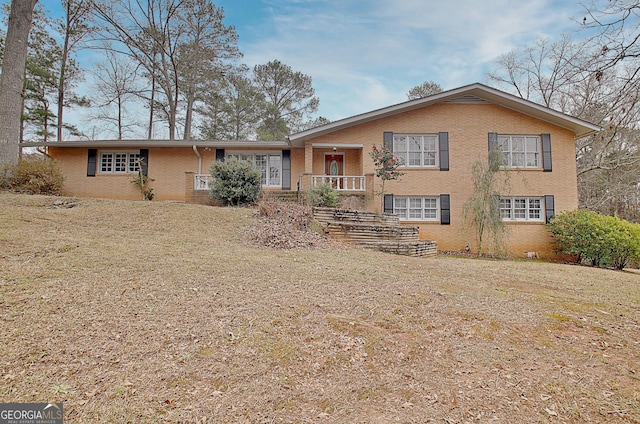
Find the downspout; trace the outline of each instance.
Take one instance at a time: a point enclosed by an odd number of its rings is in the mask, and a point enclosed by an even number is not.
[[[202,174],[202,157],[199,152],[196,145],[193,145],[192,147],[194,152],[198,158],[198,174]]]

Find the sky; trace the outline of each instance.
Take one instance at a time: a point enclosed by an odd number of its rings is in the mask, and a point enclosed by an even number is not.
[[[487,83],[487,73],[494,68],[496,59],[514,49],[521,49],[541,36],[556,40],[562,33],[575,31],[586,10],[577,0],[213,0],[215,5],[224,9],[226,25],[233,25],[239,37],[238,46],[244,56],[241,62],[251,67],[277,59],[290,67],[311,77],[320,105],[316,115],[333,121],[406,101],[410,89],[426,81],[434,81],[446,90],[477,82]],[[46,9],[54,14],[60,10],[60,0],[40,0]]]
[[[487,75],[499,56],[531,43],[540,37],[558,38],[563,32],[574,31],[585,10],[577,0],[290,0],[215,0],[215,4],[225,10],[225,24],[235,26],[239,39],[238,46],[244,54],[243,62],[251,67],[276,59],[311,77],[320,103],[318,114],[332,121],[405,101],[408,90],[426,81],[434,81],[446,90],[477,82],[487,83]]]

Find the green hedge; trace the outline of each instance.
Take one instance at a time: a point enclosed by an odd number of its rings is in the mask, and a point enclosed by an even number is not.
[[[613,216],[609,216],[586,210],[578,210],[570,212],[566,212],[558,215],[548,224],[548,228],[552,233],[554,238],[555,252],[574,255],[578,262],[586,262],[594,266],[611,267],[622,270],[632,261],[638,261],[640,257],[640,224],[635,224]]]
[[[213,182],[211,188],[210,197],[229,205],[238,205],[255,203],[259,196],[261,188],[261,171],[252,162],[246,161],[241,161],[234,158],[229,158],[224,161],[217,161],[213,162],[210,168],[210,172],[213,177]]]

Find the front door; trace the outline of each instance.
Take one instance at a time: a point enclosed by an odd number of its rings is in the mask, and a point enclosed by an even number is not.
[[[336,154],[334,153],[325,155],[325,175],[333,177],[338,177],[344,175],[344,158],[343,154]],[[340,178],[330,178],[329,180],[334,188],[340,188],[341,183]]]

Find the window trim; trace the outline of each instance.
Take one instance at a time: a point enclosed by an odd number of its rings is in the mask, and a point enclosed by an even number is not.
[[[441,138],[439,133],[393,133],[393,139],[391,140],[392,146],[392,150],[396,156],[402,159],[402,154],[406,158],[400,168],[412,168],[414,169],[419,168],[438,169],[440,166],[440,150]],[[409,146],[408,137],[422,137],[422,140],[420,150],[420,165],[409,165]],[[436,148],[425,152],[424,145],[425,137],[432,137]],[[403,152],[397,148],[396,141],[396,137],[406,137],[406,148]],[[435,157],[434,164],[424,165],[424,157],[425,153],[434,153]]]
[[[411,195],[403,196],[393,195],[393,213],[398,215],[400,221],[411,221],[434,222],[440,222],[441,216],[441,201],[439,195],[427,196]],[[420,209],[421,217],[419,218],[409,216],[411,209],[417,209],[415,208],[411,208],[409,203],[411,199],[420,199],[421,203]],[[429,210],[430,211],[434,209],[432,208],[425,209],[425,199],[435,200],[435,217],[431,217],[425,218],[425,211]],[[406,208],[402,208],[407,211],[404,216],[399,213],[396,204],[398,200],[407,200]]]
[[[499,211],[501,221],[506,222],[524,222],[545,223],[546,219],[546,202],[545,196],[500,196],[498,200],[498,213]],[[509,213],[511,217],[505,217],[503,214],[503,210],[507,210],[501,206],[506,199],[510,202]],[[520,218],[516,217],[516,210],[524,210],[525,216],[524,218]],[[525,203],[525,208],[516,208],[516,201],[524,201]],[[539,209],[531,208],[531,201],[537,201],[539,205]],[[538,210],[538,217],[531,217],[531,211]]]
[[[138,160],[142,159],[142,155],[140,151],[130,150],[104,150],[98,152],[96,167],[98,174],[107,175],[125,175],[136,174],[140,172],[139,162],[135,162],[135,167],[131,167],[132,162],[131,161],[134,154]],[[124,165],[127,170],[121,171],[116,170],[116,155],[125,155]],[[106,155],[112,155],[109,170],[105,170],[103,162]]]
[[[498,133],[497,135],[495,149],[503,154],[503,158],[501,161],[500,167],[504,169],[528,169],[532,170],[543,169],[543,154],[542,137],[538,134],[502,134]],[[524,149],[522,153],[524,156],[523,166],[513,165],[513,147],[512,142],[515,137],[524,137]],[[536,146],[537,150],[534,152],[527,152],[527,138],[536,138]],[[535,166],[531,166],[527,165],[527,158],[528,154],[532,154],[535,153],[537,162]],[[509,148],[508,152],[501,149],[500,139],[506,137],[509,141]]]
[[[237,157],[239,160],[241,155],[249,156],[249,155],[253,157],[253,162],[255,165],[255,157],[258,155],[266,155],[267,159],[265,179],[266,184],[262,184],[262,187],[267,188],[281,188],[283,185],[283,162],[284,160],[282,151],[265,150],[267,151],[259,150],[224,150],[224,156],[225,160],[231,157]],[[278,170],[278,178],[279,180],[277,184],[270,184],[271,178],[270,174],[271,168],[271,162],[270,158],[273,156],[279,158],[277,170]],[[258,168],[262,171],[262,168]],[[262,173],[261,178],[262,180]]]

